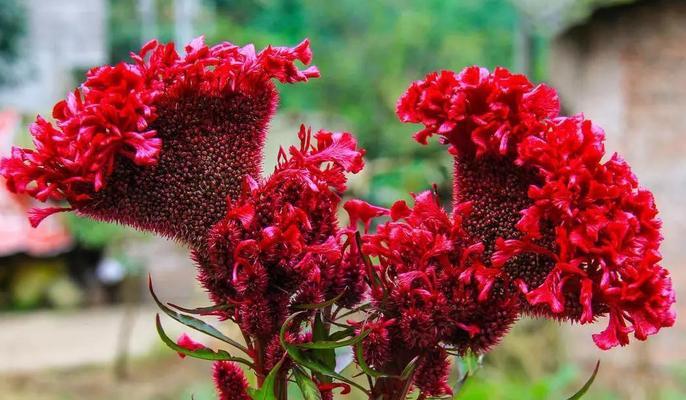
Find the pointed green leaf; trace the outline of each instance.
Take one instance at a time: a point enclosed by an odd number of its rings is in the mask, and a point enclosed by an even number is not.
[[[317,361],[327,368],[335,371],[336,359],[335,349],[318,349],[310,351],[310,355],[313,360]],[[318,342],[316,341],[330,340],[328,332],[329,330],[323,321],[321,312],[315,313],[314,321],[312,325],[312,335],[313,341]],[[320,374],[315,374],[316,378],[321,382],[331,383],[331,378]]]
[[[336,341],[323,341],[304,343],[298,343],[293,345],[301,348],[312,349],[332,349],[354,345],[358,343],[368,335],[370,331],[368,330],[362,332],[358,335],[352,338],[346,340]]]
[[[285,337],[288,328],[294,319],[303,312],[299,312],[290,316],[283,324],[280,331],[280,341],[282,346],[294,362],[314,372],[343,381],[359,389],[368,395],[368,391],[363,387],[357,383],[343,376],[332,369],[324,365],[319,361],[309,356],[306,352],[302,351],[296,346],[288,342]]]
[[[293,370],[294,375],[296,382],[302,393],[304,400],[320,400],[322,399],[320,390],[308,374],[299,366],[295,366]]]
[[[402,380],[406,380],[410,378],[414,371],[417,366],[420,357],[416,356],[408,363],[401,373],[400,378]]]
[[[203,315],[212,315],[214,312],[227,310],[231,307],[227,305],[217,305],[213,306],[201,307],[191,309],[187,308],[171,303],[166,303],[170,306],[180,311],[188,314]]]
[[[592,374],[583,387],[578,390],[574,395],[568,398],[568,400],[576,400],[581,399],[591,386],[595,379],[599,369],[600,361],[601,360],[598,360],[595,366],[594,370]]]
[[[262,386],[258,389],[249,390],[249,394],[253,400],[276,400],[275,389],[276,378],[285,358],[281,358],[281,359],[271,370],[263,382]]]
[[[214,327],[197,318],[178,313],[168,307],[159,300],[154,291],[151,277],[149,275],[149,290],[155,302],[162,311],[173,319],[191,328],[206,334],[233,346],[247,354],[248,352],[247,348],[238,342],[226,336]]]
[[[471,375],[467,372],[460,378],[458,380],[454,386],[452,390],[454,398],[457,398],[457,396],[464,386],[467,380]]]
[[[329,336],[329,340],[332,340],[337,341],[341,339],[345,338],[349,336],[353,336],[355,331],[351,328],[346,328],[348,329],[344,329],[331,333]]]
[[[179,345],[170,338],[168,336],[164,331],[161,322],[159,314],[156,314],[156,327],[158,334],[163,342],[174,351],[195,358],[216,361],[232,361],[241,363],[251,367],[253,366],[251,362],[245,359],[239,357],[235,357],[223,350],[215,351],[209,348],[205,347],[195,350],[187,349]]]

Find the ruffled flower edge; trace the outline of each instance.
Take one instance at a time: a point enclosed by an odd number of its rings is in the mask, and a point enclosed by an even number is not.
[[[353,134],[320,130],[313,135],[311,129],[301,126],[298,136],[301,143],[279,151],[277,164],[273,173],[264,179],[256,180],[249,176],[245,176],[241,197],[228,200],[226,216],[212,227],[208,235],[209,270],[201,273],[201,280],[211,286],[213,282],[219,282],[221,288],[228,288],[225,293],[212,293],[237,303],[251,299],[246,290],[235,290],[243,286],[244,277],[258,276],[254,281],[267,283],[267,272],[261,263],[263,258],[270,260],[283,260],[282,268],[293,268],[294,273],[305,276],[310,283],[323,284],[324,289],[328,289],[326,278],[319,269],[317,259],[326,260],[332,265],[339,265],[340,273],[344,273],[342,263],[354,244],[350,239],[350,232],[338,230],[335,219],[331,220],[325,217],[322,222],[316,220],[324,214],[335,215],[340,194],[346,190],[347,173],[358,173],[364,166],[364,149],[359,148]],[[298,187],[297,197],[306,203],[299,205],[281,201],[282,189],[291,194]],[[320,238],[320,228],[329,235]],[[341,300],[345,300],[354,294],[346,293]],[[351,286],[347,292],[356,292]],[[356,291],[361,295],[362,289]]]
[[[472,202],[457,204],[451,215],[444,211],[435,190],[412,195],[415,204],[411,207],[404,201],[397,201],[388,209],[372,205],[357,199],[347,201],[344,206],[349,215],[352,228],[362,222],[367,232],[372,220],[383,217],[391,219],[376,227],[376,232],[362,235],[362,253],[377,260],[366,265],[372,301],[384,313],[391,312],[378,322],[386,327],[397,323],[406,347],[412,348],[411,343],[422,343],[422,349],[445,343],[456,346],[461,351],[485,352],[498,342],[522,311],[517,297],[501,296],[502,292],[494,293],[494,287],[501,287],[507,278],[500,267],[487,266],[483,262],[483,243],[471,241],[461,225],[472,209]],[[496,322],[489,319],[495,311],[498,315]],[[418,325],[409,322],[417,319],[425,321]],[[381,365],[381,360],[375,356],[373,362]],[[417,332],[416,326],[423,327]]]
[[[162,44],[154,40],[144,45],[139,53],[131,55],[133,62],[93,68],[88,72],[86,81],[63,100],[56,104],[53,110],[54,125],[39,116],[30,128],[35,150],[13,148],[10,157],[0,160],[0,172],[6,179],[9,190],[16,193],[26,193],[41,201],[66,201],[75,208],[91,199],[93,193],[102,189],[116,165],[118,156],[126,157],[138,166],[150,166],[156,164],[162,147],[162,141],[151,127],[156,118],[156,104],[162,99],[174,99],[184,95],[203,96],[220,96],[227,93],[239,92],[249,96],[273,88],[272,77],[284,83],[300,82],[319,76],[319,71],[313,66],[300,71],[294,62],[310,63],[312,56],[308,39],[293,48],[270,46],[256,54],[253,44],[241,47],[226,42],[209,47],[201,36],[190,42],[185,48],[186,54],[180,57],[172,43]],[[36,212],[31,221],[34,226],[51,213],[66,210],[53,208]]]
[[[609,324],[606,330],[593,337],[597,345],[604,349],[627,344],[630,332],[640,341],[675,322],[674,294],[668,272],[659,265],[660,224],[652,194],[640,187],[629,166],[616,154],[604,163],[604,132],[582,116],[559,117],[559,100],[555,90],[543,84],[535,86],[525,77],[497,67],[492,74],[484,68],[470,67],[459,73],[444,71],[429,74],[424,80],[414,82],[398,101],[397,113],[402,122],[422,123],[425,128],[414,135],[421,144],[433,135],[439,135],[454,155],[509,157],[518,166],[537,170],[542,183],[531,185],[527,194],[534,204],[521,212],[522,216],[516,226],[524,235],[518,240],[499,239],[491,261],[494,266],[503,266],[511,257],[524,252],[537,252],[554,259],[555,264],[544,283],[536,288],[528,288],[521,280],[518,285],[531,305],[545,304],[554,316],[565,317],[566,295],[571,291],[582,307],[581,314],[573,317],[583,323],[591,323],[598,315],[609,314]],[[535,245],[534,240],[541,237],[541,226],[544,221],[555,225],[555,253]]]

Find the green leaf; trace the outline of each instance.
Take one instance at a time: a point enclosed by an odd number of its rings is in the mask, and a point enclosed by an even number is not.
[[[238,342],[226,336],[214,327],[197,318],[178,313],[168,307],[159,300],[154,291],[151,277],[149,275],[149,290],[154,300],[160,309],[173,319],[189,327],[229,344],[233,346],[247,354],[248,354],[247,348]]]
[[[591,386],[595,379],[599,369],[600,361],[601,360],[598,360],[595,366],[594,370],[592,374],[583,387],[578,390],[575,394],[568,398],[568,400],[576,400],[581,399]]]
[[[368,330],[362,332],[358,335],[352,338],[346,340],[336,341],[332,341],[328,340],[315,342],[293,344],[293,345],[301,348],[312,349],[332,349],[354,345],[358,343],[362,340],[368,335],[370,331]]]
[[[232,361],[244,364],[252,368],[253,366],[251,362],[245,359],[239,357],[235,357],[223,350],[219,350],[215,351],[209,348],[205,347],[195,350],[187,349],[179,345],[170,338],[168,336],[164,331],[161,322],[159,314],[156,314],[156,329],[162,341],[173,350],[177,352],[194,358],[216,361]]]
[[[195,308],[191,309],[187,308],[171,303],[166,303],[171,307],[183,312],[190,314],[201,315],[210,315],[217,311],[223,311],[227,310],[231,307],[227,305],[219,305],[203,307]]]
[[[469,377],[471,376],[469,372],[467,372],[461,377],[460,377],[454,386],[452,390],[454,398],[457,398],[458,395],[464,386],[464,385]]]
[[[354,334],[354,330],[351,328],[347,328],[331,333],[329,336],[329,340],[335,340],[337,341],[346,337],[355,335]]]
[[[406,380],[410,378],[414,371],[417,366],[420,357],[419,356],[415,356],[406,366],[401,373],[400,378],[402,380]]]
[[[321,303],[317,303],[297,305],[296,304],[295,308],[309,310],[320,309],[325,308],[332,305],[342,297],[345,293],[347,289],[346,287],[343,291],[333,298],[329,300],[325,301]]]
[[[322,400],[321,393],[317,386],[306,372],[299,366],[294,366],[293,372],[296,382],[302,393],[304,400]]]
[[[253,400],[276,400],[275,390],[276,377],[283,363],[284,359],[283,356],[280,361],[273,367],[263,382],[262,386],[258,389],[249,390],[249,394]]]
[[[335,349],[318,349],[310,352],[313,360],[317,361],[327,368],[335,371],[336,359]],[[322,318],[322,312],[315,313],[314,321],[312,325],[312,335],[313,341],[318,342],[316,341],[330,340],[328,329]],[[317,373],[316,376],[320,382],[331,383],[331,378]]]
[[[282,346],[295,363],[307,368],[314,372],[343,381],[359,389],[368,395],[369,395],[368,391],[363,387],[357,383],[347,378],[336,372],[319,361],[310,357],[307,353],[302,351],[296,346],[288,342],[285,337],[288,328],[294,319],[296,317],[303,312],[299,312],[290,316],[283,324],[280,331],[280,341]]]

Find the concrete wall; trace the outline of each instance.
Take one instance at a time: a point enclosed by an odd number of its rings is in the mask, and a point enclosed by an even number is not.
[[[67,91],[76,85],[72,78],[73,69],[84,69],[107,62],[107,42],[106,38],[107,24],[107,0],[27,0],[23,2],[27,21],[27,32],[22,44],[22,57],[16,66],[21,70],[19,76],[21,80],[17,86],[3,88],[0,92],[0,107],[11,107],[26,113],[49,112],[54,103],[65,96]]]

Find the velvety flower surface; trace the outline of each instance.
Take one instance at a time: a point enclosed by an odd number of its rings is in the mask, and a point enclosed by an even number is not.
[[[420,356],[414,382],[424,395],[431,396],[445,395],[450,392],[446,382],[449,370],[445,345],[462,354],[470,350],[477,353],[485,352],[505,334],[520,312],[518,299],[510,297],[504,290],[499,268],[485,266],[481,261],[483,245],[470,239],[462,228],[462,219],[469,214],[471,203],[459,204],[451,217],[441,207],[435,192],[427,191],[415,196],[414,208],[410,208],[402,201],[396,203],[384,214],[391,215],[391,220],[377,227],[376,232],[362,236],[362,253],[379,259],[377,265],[370,265],[371,298],[376,317],[364,323],[364,329],[371,330],[363,343],[363,353],[368,364],[387,373],[399,374],[413,357]],[[379,209],[373,206],[363,206],[357,201],[351,206],[347,205],[352,221],[361,220],[366,223],[364,215],[373,215],[369,211]],[[392,351],[401,347],[402,352]]]
[[[93,68],[88,72],[86,82],[53,108],[54,125],[39,116],[31,128],[35,150],[14,148],[10,157],[1,161],[0,168],[10,190],[28,194],[42,201],[66,201],[70,207],[38,209],[31,215],[34,226],[51,213],[72,209],[97,219],[120,222],[199,246],[208,228],[223,216],[226,195],[238,196],[244,175],[257,176],[260,171],[266,127],[276,107],[278,95],[271,78],[288,83],[303,81],[320,75],[315,67],[299,71],[294,64],[297,60],[307,64],[312,60],[308,40],[293,48],[269,47],[257,53],[252,45],[241,47],[225,42],[208,48],[200,37],[186,46],[186,55],[178,55],[173,45],[151,41],[137,54],[132,54],[133,62]]]
[[[213,364],[213,376],[219,400],[250,400],[251,398],[247,392],[248,384],[244,374],[240,367],[236,363],[227,361],[218,361]]]
[[[413,83],[399,101],[397,111],[401,121],[421,123],[426,127],[414,136],[422,144],[432,135],[439,135],[455,157],[454,203],[472,202],[473,210],[464,223],[464,229],[472,239],[482,242],[491,267],[501,268],[527,300],[531,313],[589,323],[602,315],[609,315],[609,325],[603,332],[594,336],[595,344],[604,349],[627,344],[629,332],[641,340],[674,323],[674,297],[668,272],[659,265],[660,224],[652,194],[639,186],[628,165],[616,154],[604,161],[604,133],[583,116],[559,117],[559,99],[554,90],[544,85],[534,85],[525,77],[497,67],[492,73],[482,68],[470,67],[459,73],[447,71],[429,74],[424,80]]]
[[[358,149],[355,139],[348,133],[336,133],[321,131],[313,134],[302,126],[299,135],[301,142],[299,147],[291,146],[288,155],[282,148],[277,165],[272,175],[258,182],[247,176],[242,193],[229,201],[226,217],[213,226],[208,236],[208,252],[195,254],[200,267],[200,279],[216,304],[227,304],[235,306],[224,316],[236,321],[244,332],[265,344],[275,340],[278,350],[278,333],[287,316],[297,311],[296,305],[319,303],[341,295],[337,303],[348,307],[360,301],[364,290],[360,258],[352,247],[355,243],[350,241],[350,233],[339,229],[336,214],[340,200],[339,193],[345,189],[346,172],[359,172],[363,166],[363,150]]]

